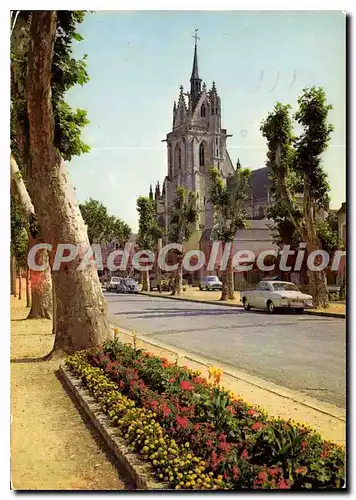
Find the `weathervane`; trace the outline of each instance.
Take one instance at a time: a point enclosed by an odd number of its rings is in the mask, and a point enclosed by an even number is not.
[[[197,34],[199,30],[200,29],[195,29],[195,35],[191,36],[195,39],[195,46],[197,46],[197,40],[200,40],[200,38]]]

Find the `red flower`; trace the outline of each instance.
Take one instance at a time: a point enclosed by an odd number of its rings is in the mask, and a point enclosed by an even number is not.
[[[264,424],[260,422],[258,422],[254,423],[251,427],[251,430],[256,431],[257,431],[264,427]]]
[[[294,471],[298,474],[304,474],[302,475],[306,474],[307,470],[307,467],[303,466],[301,467],[300,467]]]
[[[196,384],[203,385],[205,384],[205,380],[202,377],[198,376],[194,378],[193,381]]]
[[[303,452],[307,447],[308,445],[306,441],[302,441],[301,444],[301,448]]]
[[[258,478],[261,482],[262,480],[262,482],[267,480],[267,473],[263,471],[261,471],[260,473],[259,471]]]
[[[211,440],[209,439],[206,444],[208,448],[212,448],[213,446],[213,444]]]
[[[150,401],[150,405],[154,411],[155,409],[156,411],[157,407],[158,404],[156,400],[152,400]]]
[[[290,489],[289,481],[288,480],[280,479],[280,481],[278,483],[278,488],[281,489]]]
[[[226,407],[227,411],[229,411],[232,415],[236,414],[236,412],[232,406],[228,406]]]
[[[183,417],[181,417],[177,416],[175,420],[179,427],[180,426],[182,428],[187,428],[189,425],[189,420],[187,418]]]
[[[177,380],[176,379],[175,377],[171,377],[168,381],[169,383],[173,383]]]
[[[227,442],[226,444],[226,441],[221,441],[219,444],[219,448],[223,451],[224,451],[230,448],[230,446]]]
[[[184,390],[192,390],[193,388],[192,384],[188,381],[185,380],[180,383],[180,386],[183,391]]]
[[[250,409],[247,411],[247,415],[254,417],[257,413],[254,409]]]
[[[244,449],[241,455],[241,456],[242,459],[246,459],[248,457],[248,453],[247,449]]]
[[[240,474],[239,468],[235,465],[232,467],[233,479],[236,480],[237,480]]]
[[[125,383],[122,379],[119,384],[120,389],[121,388],[124,388],[125,387]]]
[[[167,405],[163,405],[162,408],[162,412],[164,417],[167,417],[170,413],[171,415],[171,411],[170,409]]]
[[[202,425],[198,423],[194,425],[193,428],[195,430],[199,430],[201,426]]]

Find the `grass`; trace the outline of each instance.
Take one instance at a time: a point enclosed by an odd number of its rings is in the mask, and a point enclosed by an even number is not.
[[[18,490],[124,490],[129,488],[119,474],[112,457],[89,424],[78,410],[66,392],[56,374],[58,367],[64,360],[58,356],[44,362],[41,358],[51,350],[53,343],[51,320],[26,320],[28,310],[25,306],[25,301],[11,298],[11,407],[12,417],[11,440],[11,476],[12,488]]]

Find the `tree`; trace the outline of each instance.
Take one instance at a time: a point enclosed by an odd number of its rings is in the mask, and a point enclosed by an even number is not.
[[[85,225],[75,198],[74,190],[70,183],[64,162],[55,140],[55,125],[51,90],[53,53],[57,24],[57,11],[33,11],[31,15],[30,32],[30,40],[27,57],[26,91],[29,132],[29,157],[25,174],[26,183],[41,227],[41,233],[46,242],[52,244],[51,263],[56,249],[59,243],[68,242],[80,249],[84,254],[89,248],[89,242]],[[75,259],[61,266],[59,270],[53,272],[56,300],[56,332],[54,349],[61,349],[67,352],[83,349],[99,344],[110,336],[106,313],[106,307],[96,269],[90,265],[78,271],[80,260],[79,254]]]
[[[157,222],[155,207],[152,197],[144,197],[142,196],[137,199],[137,209],[139,216],[139,229],[137,243],[140,249],[144,251],[145,250],[156,251],[158,240],[162,235],[162,231]],[[143,291],[150,291],[149,269],[144,270]]]
[[[22,223],[27,232],[28,250],[36,244],[41,242],[39,227],[34,208],[17,164],[13,156],[10,156],[10,163],[11,190],[13,199],[16,200],[17,209],[21,215]],[[32,279],[31,293],[32,297],[31,306],[28,319],[38,319],[42,318],[51,319],[52,307],[52,291],[50,270],[49,267],[44,271],[32,270],[31,281]],[[45,264],[49,262],[47,250],[41,248],[37,253],[35,260],[38,265]],[[26,272],[26,285],[27,303],[29,306],[29,293],[28,272]]]
[[[26,269],[27,263],[27,253],[28,239],[27,234],[24,223],[22,219],[21,214],[16,205],[15,201],[11,199],[10,211],[11,219],[11,240],[10,251],[11,255],[15,260],[15,274],[14,279],[17,273],[19,280],[19,294],[18,298],[21,299],[22,297],[21,293],[22,287],[21,289],[22,281],[21,283],[22,270]]]
[[[298,138],[294,135],[293,124],[290,114],[291,106],[277,103],[261,126],[262,135],[267,139],[268,150],[267,157],[267,165],[270,169],[271,190],[274,201],[268,215],[275,221],[281,240],[285,240],[288,234],[297,241],[305,241],[307,248],[307,254],[322,248],[321,228],[317,223],[317,214],[319,210],[324,208],[329,200],[328,193],[330,188],[327,181],[327,177],[322,165],[322,153],[327,149],[333,126],[327,123],[328,114],[332,107],[327,104],[324,89],[314,87],[310,89],[306,88],[298,99],[298,109],[293,118],[302,130]],[[313,296],[313,307],[326,307],[328,300],[325,271],[311,270],[309,274],[309,284],[310,292]],[[298,194],[302,202],[301,206],[296,203]]]
[[[119,241],[121,245],[124,245],[132,233],[131,228],[123,221],[119,218],[109,215],[106,207],[100,202],[91,198],[84,203],[79,205],[80,210],[85,223],[87,225],[88,237],[91,244],[98,243],[106,243],[115,240]]]
[[[223,242],[223,247],[225,250],[226,244],[234,242],[237,229],[244,229],[247,225],[247,220],[248,216],[246,208],[249,196],[249,182],[250,170],[241,167],[239,161],[233,175],[225,182],[218,169],[214,167],[210,169],[210,180],[209,193],[214,212],[214,219],[215,225],[213,229],[213,237]],[[232,259],[231,251],[230,249],[226,269],[223,275],[222,284],[222,292],[220,300],[234,299],[234,283]]]
[[[63,11],[57,11],[56,22],[56,34],[54,42],[52,66],[52,100],[54,116],[54,142],[62,154],[65,160],[70,160],[73,155],[78,155],[88,151],[90,147],[83,143],[80,136],[82,127],[88,123],[85,111],[80,109],[73,111],[65,101],[65,94],[69,88],[78,83],[82,85],[89,79],[86,69],[86,55],[80,61],[73,58],[71,52],[71,45],[73,40],[81,41],[81,37],[76,31],[76,25],[83,21],[85,13],[81,11]],[[12,15],[11,46],[11,150],[20,168],[21,172],[25,173],[29,156],[29,130],[26,89],[26,71],[28,60],[28,51],[30,38],[29,31],[31,23],[32,11],[18,11]],[[28,318],[50,318],[55,295],[51,282],[50,268],[42,272],[36,271],[31,273],[34,286],[32,288],[32,305]],[[37,222],[30,221],[29,227],[35,227],[35,231],[28,231],[30,248],[37,243],[42,243],[41,230]],[[38,264],[48,262],[47,250],[39,250],[36,260]]]
[[[176,190],[176,196],[173,202],[172,207],[171,218],[169,226],[169,238],[171,242],[183,245],[184,241],[188,241],[192,235],[198,215],[197,204],[197,197],[195,193],[191,192],[188,195],[186,190],[182,187],[178,187]],[[182,267],[184,256],[184,251],[175,250],[175,253],[178,266],[173,281],[173,286],[172,295],[181,295],[182,291],[183,276],[182,275],[183,268]]]

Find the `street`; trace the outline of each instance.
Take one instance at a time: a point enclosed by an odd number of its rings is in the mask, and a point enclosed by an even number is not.
[[[139,295],[122,295],[111,293],[106,293],[110,321],[128,329],[132,329],[173,346],[213,359],[280,385],[336,405],[345,409],[346,391],[346,321],[343,319],[283,313],[271,314],[254,311],[246,312],[242,309],[231,308],[224,306],[203,304]]]

